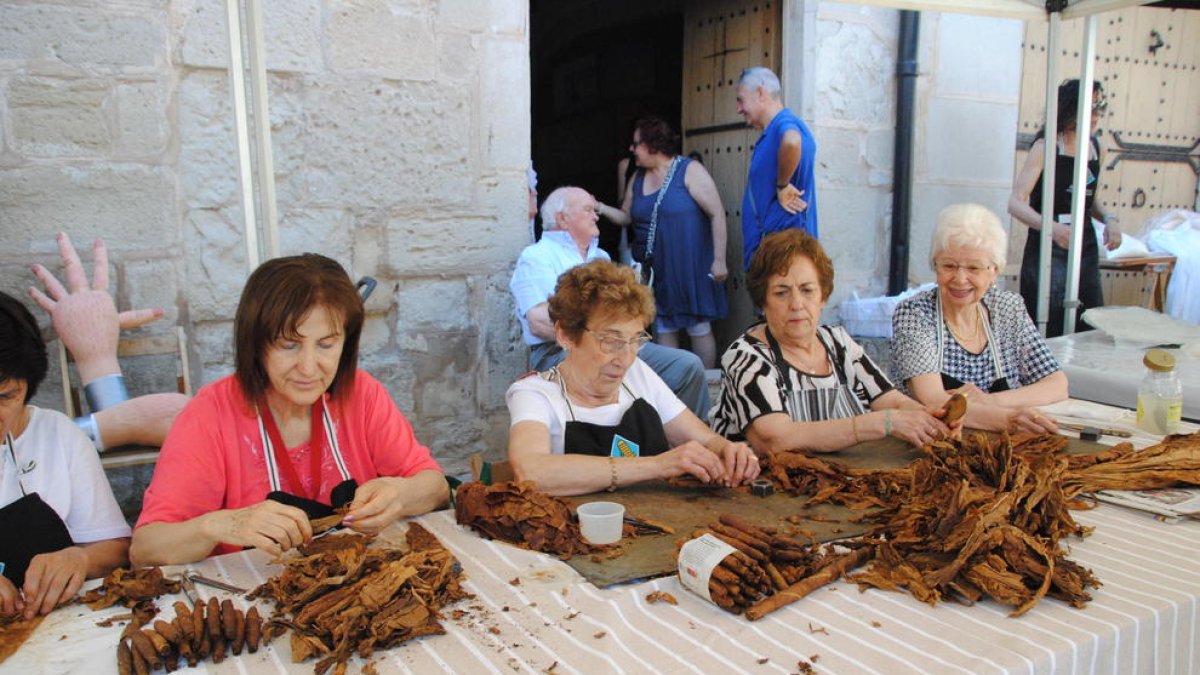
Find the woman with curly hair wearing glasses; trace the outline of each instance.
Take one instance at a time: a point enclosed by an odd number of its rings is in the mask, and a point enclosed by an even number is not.
[[[656,313],[649,289],[639,283],[632,270],[607,261],[595,261],[571,268],[560,277],[548,307],[558,343],[568,352],[563,362],[548,371],[529,375],[512,384],[505,397],[510,413],[509,458],[518,479],[535,481],[541,491],[562,495],[585,494],[653,480],[692,475],[704,482],[736,486],[754,479],[759,473],[758,460],[747,445],[724,440],[694,415],[636,354],[650,338],[646,331]]]

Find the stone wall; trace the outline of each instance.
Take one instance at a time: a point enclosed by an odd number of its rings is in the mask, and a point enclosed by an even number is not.
[[[898,10],[863,5],[796,0],[788,6],[814,47],[784,50],[793,55],[790,105],[803,111],[818,141],[817,174],[821,216],[821,239],[837,270],[836,284],[824,321],[837,322],[837,305],[853,293],[866,298],[886,293],[890,251],[896,88],[895,77],[899,19]],[[914,179],[909,270],[910,286],[932,280],[928,262],[929,242],[937,211],[953,202],[978,201],[996,210],[1003,220],[1011,184],[1020,90],[1022,25],[1019,21],[924,11],[921,17],[913,175]]]
[[[464,470],[466,456],[477,451],[503,452],[507,426],[503,390],[526,366],[506,281],[527,235],[525,169],[530,152],[528,6],[523,0],[401,0],[370,2],[294,0],[263,3],[281,254],[318,250],[341,261],[354,278],[369,273],[381,282],[369,303],[360,364],[381,379],[426,444],[452,473]],[[117,0],[109,2],[0,2],[0,270],[0,288],[18,293],[33,280],[26,267],[33,261],[57,268],[53,234],[67,230],[84,251],[96,236],[109,242],[112,289],[120,307],[162,306],[167,319],[141,331],[164,332],[177,322],[189,331],[194,381],[205,384],[232,371],[231,318],[247,273],[242,232],[223,2]],[[37,398],[40,405],[62,407],[56,380]],[[135,394],[148,388],[134,362],[130,379]]]

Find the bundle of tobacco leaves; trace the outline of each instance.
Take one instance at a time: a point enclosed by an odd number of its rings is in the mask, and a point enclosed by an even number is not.
[[[176,670],[183,658],[191,668],[210,658],[215,665],[223,662],[227,651],[237,656],[245,649],[251,653],[257,652],[261,641],[263,621],[254,605],[246,613],[235,607],[229,599],[219,602],[212,596],[207,602],[199,601],[191,607],[181,601],[174,602],[176,616],[172,621],[156,620],[151,628],[142,629],[136,620],[128,625],[119,639],[117,651],[118,675],[141,675],[161,668],[169,672]]]
[[[476,482],[466,483],[459,487],[456,496],[456,517],[459,524],[468,526],[490,538],[505,541],[528,549],[557,555],[564,560],[575,554],[588,554],[594,549],[582,537],[578,524],[572,520],[572,505],[564,499],[538,491],[534,482],[503,482],[492,486]]]
[[[165,577],[160,567],[149,567],[132,570],[124,568],[115,569],[106,576],[100,586],[84,594],[79,600],[95,611],[104,609],[120,603],[132,609],[134,615],[140,623],[146,623],[158,612],[153,602],[159,595],[179,593],[181,586],[179,581]]]
[[[316,656],[315,674],[322,675],[332,667],[340,675],[355,652],[365,659],[377,649],[386,649],[416,637],[446,632],[438,621],[440,609],[467,596],[461,585],[463,577],[460,564],[438,539],[417,523],[410,523],[407,535],[408,551],[367,546],[369,540],[359,535],[329,535],[299,550],[300,555],[281,560],[286,569],[250,593],[249,597],[265,597],[276,601],[276,614],[268,621],[265,638],[290,628],[292,660],[297,663]]]
[[[1187,484],[1200,486],[1200,433],[1187,435],[1170,435],[1159,444],[1137,451],[1128,443],[1123,443],[1096,455],[1072,455],[1064,483],[1064,490],[1071,496],[1103,490],[1136,490],[1161,488]]]

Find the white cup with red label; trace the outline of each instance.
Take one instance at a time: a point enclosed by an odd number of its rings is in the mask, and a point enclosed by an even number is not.
[[[593,545],[605,545],[614,544],[621,540],[623,531],[624,505],[614,502],[598,501],[580,505],[577,509],[577,514],[583,538]]]

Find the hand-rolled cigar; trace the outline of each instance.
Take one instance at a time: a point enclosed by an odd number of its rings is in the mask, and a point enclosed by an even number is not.
[[[165,663],[166,659],[172,652],[171,646],[168,640],[155,630],[148,629],[144,631],[147,637],[150,641],[160,661]]]
[[[136,648],[131,648],[131,655],[133,668],[135,675],[149,675],[151,669],[150,665],[142,655]]]
[[[235,656],[241,654],[245,641],[245,621],[244,614],[239,610],[235,610],[235,619],[234,636],[232,642],[232,652]]]
[[[177,647],[180,641],[181,637],[177,628],[172,624],[158,618],[154,623],[154,631],[166,641],[172,647]]]
[[[256,606],[251,606],[246,615],[246,645],[250,653],[256,653],[258,649],[262,632],[262,620],[259,614]]]
[[[121,639],[118,644],[117,653],[117,669],[118,675],[134,675],[132,651],[128,643],[125,639]]]
[[[211,658],[214,664],[219,664],[225,659],[226,651],[226,642],[223,637],[213,638],[213,645]]]
[[[767,541],[761,540],[739,529],[727,526],[720,523],[710,523],[709,528],[713,531],[743,542],[747,545],[767,555],[770,550],[770,545]]]
[[[131,647],[151,669],[156,669],[159,667],[157,651],[145,631],[139,630],[133,633],[131,640]]]
[[[710,534],[748,556],[757,562],[764,563],[768,561],[767,555],[759,551],[739,540],[719,533],[711,530],[701,530],[695,536],[701,536],[704,534]]]
[[[225,599],[220,604],[222,633],[227,640],[231,640],[235,638],[237,625],[236,612],[230,599]]]
[[[768,563],[764,566],[773,587],[776,591],[785,589],[789,585],[779,570],[774,563]]]
[[[864,548],[842,555],[833,562],[812,575],[758,602],[746,611],[747,618],[753,621],[802,598],[813,591],[840,578],[848,570],[863,564],[870,557],[870,551]]]
[[[726,513],[719,516],[719,521],[724,525],[738,529],[758,539],[768,540],[772,533],[768,531],[768,528],[763,528],[747,522],[731,514]]]
[[[221,628],[221,615],[219,603],[216,597],[210,597],[207,603],[205,612],[206,626],[207,632],[213,643],[214,651],[217,645],[223,643],[223,636]]]
[[[207,649],[204,649],[202,644],[207,633],[204,611],[205,607],[204,603],[197,601],[192,608],[192,623],[191,634],[194,650],[203,658],[207,656]]]

